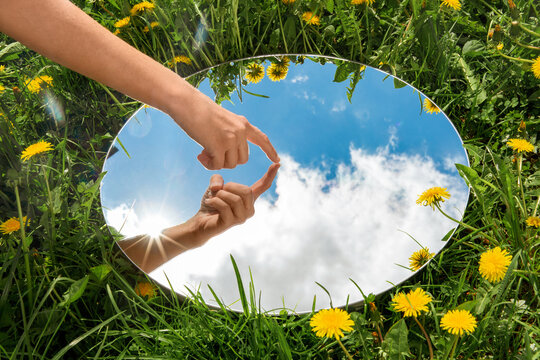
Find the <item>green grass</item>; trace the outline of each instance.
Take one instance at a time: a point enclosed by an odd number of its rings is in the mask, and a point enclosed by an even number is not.
[[[356,327],[342,341],[355,359],[429,359],[426,340],[415,322],[392,311],[390,301],[394,293],[420,286],[434,297],[429,313],[419,317],[434,344],[435,358],[486,359],[540,359],[538,230],[525,224],[526,217],[539,214],[540,180],[537,150],[516,158],[505,142],[516,136],[538,145],[540,80],[535,78],[528,63],[506,57],[534,60],[540,53],[538,4],[533,0],[515,0],[516,10],[510,9],[506,1],[474,0],[463,2],[461,11],[442,8],[437,0],[377,0],[371,7],[355,6],[344,0],[296,0],[291,6],[275,0],[158,1],[155,12],[138,17],[120,36],[164,65],[177,55],[187,55],[193,65],[178,63],[174,69],[185,76],[218,63],[255,55],[283,53],[306,53],[338,56],[385,69],[417,87],[443,108],[462,135],[471,159],[471,167],[459,169],[473,189],[464,221],[469,227],[460,226],[445,249],[425,269],[391,293],[367,300],[374,303],[350,311]],[[335,340],[316,338],[309,325],[310,315],[269,317],[257,312],[257,304],[247,293],[245,314],[209,309],[198,295],[183,303],[174,293],[161,290],[152,300],[135,295],[134,285],[145,278],[118,251],[98,207],[100,172],[108,146],[126,119],[140,104],[38,56],[6,37],[0,37],[0,83],[5,89],[0,96],[0,208],[0,222],[22,215],[31,219],[24,230],[0,237],[0,359],[341,359],[346,357]],[[503,281],[494,285],[481,278],[477,268],[480,254],[496,245],[507,249],[514,258]],[[106,0],[74,2],[112,31],[114,22],[128,15],[134,1]],[[453,308],[468,308],[479,322],[474,332],[460,339],[453,354],[454,337],[439,327],[441,316]],[[47,74],[55,80],[49,91],[60,103],[62,112],[47,113],[45,94],[30,94],[25,88],[25,79]],[[21,150],[40,139],[53,143],[55,150],[28,162],[20,162]],[[301,20],[302,13],[309,10],[321,16],[320,26],[310,26]],[[140,29],[157,20],[161,25],[144,34]],[[207,27],[207,36],[196,37],[197,28]],[[501,41],[505,46],[499,53],[494,47]],[[500,26],[491,39],[487,33]]]

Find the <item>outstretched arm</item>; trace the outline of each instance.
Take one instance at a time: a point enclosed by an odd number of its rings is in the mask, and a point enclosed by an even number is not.
[[[68,0],[1,0],[0,30],[32,49],[58,63],[115,89],[133,98],[166,112],[183,128],[185,132],[201,145],[204,149],[198,157],[202,164],[209,169],[231,168],[248,161],[248,140],[259,146],[273,162],[279,162],[279,157],[265,134],[251,124],[243,117],[235,114],[219,106],[175,73],[129,45],[102,26]]]
[[[142,235],[129,239],[118,241],[119,245],[130,259],[142,270],[148,273],[183,252],[193,248],[201,246],[211,238],[225,231],[232,226],[243,223],[254,214],[254,201],[271,186],[279,168],[279,164],[272,164],[266,174],[252,186],[248,186],[232,182],[225,184],[221,175],[213,175],[210,184],[201,201],[201,206],[197,214],[184,223],[164,230],[157,240],[146,235]]]

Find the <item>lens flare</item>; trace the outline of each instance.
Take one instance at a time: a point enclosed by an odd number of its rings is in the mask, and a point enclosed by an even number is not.
[[[64,109],[59,100],[52,91],[46,90],[44,92],[43,99],[44,105],[47,112],[54,120],[57,125],[60,125],[64,123],[65,119]]]
[[[194,36],[194,46],[196,49],[200,49],[204,44],[205,43],[208,36],[207,25],[206,27],[206,22],[204,19],[200,19],[197,29],[197,30]]]

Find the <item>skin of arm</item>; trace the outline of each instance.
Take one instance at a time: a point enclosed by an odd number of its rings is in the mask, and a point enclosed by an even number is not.
[[[279,168],[280,164],[272,164],[264,176],[251,186],[231,182],[224,185],[223,177],[216,174],[211,177],[210,184],[201,201],[201,206],[198,212],[186,222],[164,230],[158,239],[153,239],[146,235],[139,236],[119,241],[119,245],[129,258],[142,270],[147,274],[169,260],[188,250],[204,245],[209,239],[225,231],[232,226],[243,223],[254,214],[254,201],[271,186]]]
[[[248,122],[246,118],[235,114],[221,107],[188,83],[183,78],[134,48],[102,26],[68,0],[0,0],[0,31],[1,31],[39,53],[60,64],[169,114],[185,132],[204,148],[197,158],[207,169],[233,168],[237,165],[247,162],[249,154],[247,140],[259,146],[273,162],[279,162],[279,157],[266,135]]]

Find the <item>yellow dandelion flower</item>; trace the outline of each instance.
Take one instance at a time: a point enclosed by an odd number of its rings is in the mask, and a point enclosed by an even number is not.
[[[0,94],[1,94],[5,91],[5,87],[4,86],[0,84]]]
[[[409,259],[410,261],[410,268],[415,271],[419,269],[432,258],[435,254],[436,253],[431,253],[429,252],[429,248],[423,248],[419,250],[414,252]]]
[[[440,109],[431,101],[427,98],[425,98],[423,104],[424,107],[427,113],[431,114],[433,113],[437,114],[440,113]]]
[[[246,71],[245,78],[251,83],[257,83],[261,81],[264,76],[264,67],[260,64],[255,63],[251,63],[247,66]]]
[[[465,310],[449,310],[442,318],[440,324],[441,328],[447,331],[452,334],[461,336],[465,333],[470,334],[474,331],[477,325],[476,319],[469,311]]]
[[[492,249],[488,250],[482,254],[479,263],[479,271],[483,278],[491,282],[497,282],[503,279],[504,275],[505,275],[509,265],[511,263],[512,257],[506,250],[503,250],[499,247],[497,247]]]
[[[319,16],[316,15],[309,11],[308,12],[304,12],[302,16],[302,19],[310,25],[320,25],[320,20]]]
[[[374,0],[351,0],[351,4],[354,5],[360,5],[365,3],[366,4],[370,6],[371,5],[374,3]]]
[[[285,5],[292,4],[296,1],[294,0],[282,0],[282,1]]]
[[[116,29],[113,33],[115,35],[121,34],[120,33],[120,29]]]
[[[184,63],[188,65],[190,65],[192,64],[192,60],[186,56],[182,55],[178,55],[180,56],[176,56],[171,60],[170,64],[171,68],[174,64],[179,63]]]
[[[114,26],[117,28],[121,28],[126,26],[130,23],[130,19],[132,19],[128,16],[115,22]]]
[[[278,57],[276,64],[279,66],[285,67],[289,67],[290,63],[290,58],[288,56]]]
[[[150,23],[150,26],[152,29],[159,25],[159,22],[155,21]],[[146,33],[147,32],[149,32],[149,27],[147,26],[145,26],[142,31]]]
[[[1,224],[0,225],[0,231],[4,234],[10,234],[19,230],[20,228],[20,223],[19,218],[12,217],[6,221]],[[24,225],[27,221],[27,217],[25,215],[23,218],[23,223]]]
[[[154,285],[148,282],[138,282],[134,288],[135,292],[138,296],[144,297],[148,297],[148,299],[152,298],[156,296],[156,289]]]
[[[420,288],[416,288],[415,290],[410,291],[407,294],[400,292],[393,297],[392,302],[393,309],[397,311],[403,312],[405,317],[417,317],[421,312],[425,312],[429,311],[427,306],[432,300],[431,296],[424,291],[424,290]]]
[[[500,51],[501,50],[503,49],[504,45],[501,41],[496,47],[496,49]]]
[[[280,81],[286,78],[288,72],[288,68],[274,63],[267,68],[267,74],[271,81]]]
[[[151,3],[153,2],[144,1],[142,2],[137,4],[133,6],[130,12],[131,16],[134,16],[141,12],[154,10],[153,9],[155,8],[155,4]]]
[[[453,8],[455,10],[460,10],[461,8],[461,4],[459,0],[442,0],[442,4],[440,5],[445,5],[445,6]]]
[[[540,217],[532,216],[528,218],[527,217],[526,224],[529,226],[539,228],[540,226]]]
[[[41,82],[41,83],[45,83],[50,86],[52,86],[53,79],[52,77],[47,75],[42,75],[44,76],[40,76],[39,78]]]
[[[53,149],[52,144],[48,142],[44,141],[40,141],[36,143],[29,146],[22,152],[21,157],[22,160],[25,161],[36,155],[40,153],[47,152]]]
[[[0,73],[5,71],[5,65],[0,65]]]
[[[424,206],[429,206],[427,205],[433,206],[440,201],[442,202],[446,201],[442,198],[450,198],[451,195],[448,193],[446,188],[437,187],[433,187],[425,191],[420,195],[416,202],[417,204],[421,204]]]
[[[50,76],[46,75],[42,75],[33,79],[28,79],[25,81],[25,85],[28,90],[32,93],[39,93],[42,89],[44,84],[50,86],[52,86],[53,78]]]
[[[534,145],[527,141],[528,140],[514,138],[508,140],[507,145],[519,153],[524,152],[530,152],[534,151]]]
[[[315,332],[318,337],[325,337],[338,339],[344,336],[343,331],[352,331],[353,329],[354,323],[347,312],[341,309],[324,309],[320,311],[311,318],[310,323],[313,332]]]
[[[531,67],[532,70],[534,75],[537,79],[540,79],[540,56],[538,56],[534,61]]]

